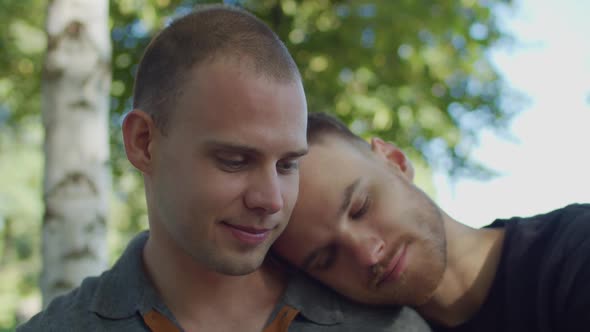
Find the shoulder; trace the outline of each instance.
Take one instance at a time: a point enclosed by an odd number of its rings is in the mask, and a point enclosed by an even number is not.
[[[42,331],[73,331],[82,328],[88,330],[89,324],[94,319],[98,319],[95,314],[90,311],[89,308],[98,284],[99,277],[91,277],[84,280],[81,286],[64,295],[55,298],[45,309],[34,316],[27,322],[17,328],[17,332]]]
[[[590,324],[590,317],[587,312],[590,305],[590,269],[590,204],[576,204],[565,207],[561,220],[564,224],[564,230],[560,233],[563,245],[555,250],[563,256],[563,263],[556,267],[560,282],[557,284],[554,297],[557,304],[556,310],[563,313],[560,323],[563,331],[577,331]]]
[[[131,241],[123,254],[117,261],[113,267],[97,277],[86,278],[78,288],[65,295],[59,297],[52,301],[46,309],[18,328],[18,332],[35,331],[104,331],[121,330],[125,331],[138,330],[143,330],[143,322],[138,312],[159,303],[159,299],[155,290],[143,270],[142,251],[148,236],[148,232],[142,232]]]
[[[562,209],[563,213],[561,217],[561,221],[575,233],[579,234],[586,235],[590,234],[590,204],[574,204],[566,207]],[[583,239],[588,239],[584,236]]]
[[[408,307],[374,307],[343,300],[346,303],[342,305],[343,313],[343,331],[372,331],[395,332],[426,332],[431,331],[428,325],[421,316],[412,309]]]
[[[575,204],[564,208],[564,212],[561,218],[563,224],[563,230],[560,230],[559,235],[563,244],[560,250],[567,259],[568,265],[563,266],[563,269],[571,269],[573,274],[576,275],[583,271],[585,273],[583,283],[587,285],[587,279],[590,275],[590,204]],[[569,271],[563,270],[564,273]],[[586,286],[589,290],[590,287]]]
[[[404,307],[375,307],[353,302],[306,276],[299,274],[291,278],[286,294],[286,303],[300,310],[302,318],[295,322],[295,331],[336,331],[340,332],[365,331],[373,331],[392,332],[397,331],[426,332],[431,331],[427,324],[414,310]]]
[[[562,247],[564,251],[569,252],[576,250],[582,245],[590,240],[590,204],[572,204],[544,215],[541,215],[531,218],[536,220],[537,224],[532,227],[543,230],[547,237],[558,247]]]
[[[550,212],[529,217],[516,217],[506,220],[497,220],[489,227],[504,227],[511,241],[517,244],[539,243],[546,245],[550,243],[564,245],[570,245],[585,241],[590,237],[590,204],[573,204]]]

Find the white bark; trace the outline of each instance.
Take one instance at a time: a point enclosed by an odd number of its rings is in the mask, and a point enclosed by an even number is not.
[[[108,0],[54,0],[49,3],[47,20],[48,48],[44,66],[42,90],[42,110],[45,129],[45,164],[44,191],[45,213],[43,219],[43,269],[40,281],[44,307],[56,296],[78,286],[86,276],[98,274],[107,267],[106,223],[108,212],[108,198],[111,185],[109,159],[108,113],[111,76],[110,68],[111,48],[108,23]]]

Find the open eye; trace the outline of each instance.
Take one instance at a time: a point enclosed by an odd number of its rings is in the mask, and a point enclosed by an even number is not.
[[[220,167],[222,169],[226,171],[233,172],[238,171],[248,166],[248,159],[246,156],[239,154],[220,154],[215,157],[216,161]]]
[[[284,174],[291,173],[295,171],[299,168],[299,159],[295,159],[289,158],[290,159],[280,160],[277,164],[277,168],[280,172]]]
[[[238,169],[242,167],[246,163],[242,160],[220,160],[220,163],[224,165],[222,166],[232,169]]]

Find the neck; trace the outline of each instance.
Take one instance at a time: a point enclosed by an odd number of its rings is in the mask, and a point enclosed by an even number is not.
[[[458,325],[468,320],[479,310],[486,298],[494,280],[502,250],[504,234],[503,229],[475,229],[458,222],[444,213],[444,223],[447,242],[447,265],[442,278],[430,301],[416,309],[428,319],[449,327]]]
[[[284,276],[271,266],[264,266],[249,274],[241,276],[234,276],[224,275],[208,269],[198,263],[171,240],[160,238],[152,232],[145,246],[143,256],[146,268],[150,277],[163,301],[183,327],[208,325],[207,321],[220,320],[220,314],[227,320],[257,320],[256,324],[264,324],[284,290],[285,284]]]

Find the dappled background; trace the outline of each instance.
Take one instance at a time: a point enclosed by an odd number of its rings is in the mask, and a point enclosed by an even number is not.
[[[363,1],[308,0],[255,0],[249,1],[225,1],[247,8],[266,21],[286,43],[302,73],[310,111],[330,112],[345,121],[357,133],[365,137],[377,135],[397,143],[417,163],[418,183],[433,195],[432,168],[454,177],[488,178],[492,173],[469,157],[483,128],[490,128],[501,133],[522,104],[522,98],[508,87],[489,57],[490,49],[511,42],[510,34],[499,26],[496,14],[499,7],[509,11],[513,4],[510,0]],[[0,11],[0,309],[0,329],[11,330],[15,324],[39,310],[41,303],[38,282],[41,264],[41,229],[45,210],[42,190],[44,157],[43,153],[44,130],[41,118],[41,79],[47,40],[45,25],[48,0],[2,0]],[[109,130],[112,180],[108,218],[108,254],[112,263],[133,235],[148,225],[140,175],[131,168],[124,155],[120,130],[122,118],[130,109],[134,72],[141,53],[155,32],[175,17],[188,12],[196,4],[208,1],[150,0],[111,0],[110,5],[109,28],[112,45]]]

